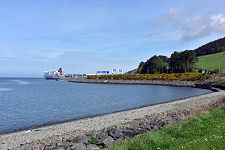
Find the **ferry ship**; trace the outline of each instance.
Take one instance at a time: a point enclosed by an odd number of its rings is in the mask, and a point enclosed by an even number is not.
[[[47,79],[56,79],[54,80],[61,78],[63,78],[63,74],[64,75],[61,68],[57,71],[49,70],[50,71],[45,71],[44,74],[44,78]]]

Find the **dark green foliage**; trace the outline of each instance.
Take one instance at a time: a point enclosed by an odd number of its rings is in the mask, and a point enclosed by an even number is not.
[[[138,68],[137,69],[137,73],[141,73],[143,69],[145,63],[144,62],[140,62]]]
[[[200,56],[212,54],[225,51],[225,37],[223,38],[221,38],[217,40],[210,42],[194,50],[196,53],[197,58],[199,56]]]
[[[146,74],[163,73],[178,73],[191,72],[195,69],[195,65],[197,61],[197,57],[199,56],[212,54],[220,52],[225,51],[225,37],[220,39],[219,39],[204,45],[194,50],[187,50],[180,52],[175,51],[169,58],[165,56],[160,55],[159,57],[155,55],[149,59],[145,62],[140,63],[136,73]]]
[[[76,139],[67,139],[66,142],[76,143]]]
[[[155,55],[145,62],[141,62],[138,68],[139,72],[137,73],[146,74],[165,73],[177,73],[192,72],[194,69],[197,59],[195,56],[195,52],[190,50],[186,50],[182,52],[179,52],[175,51],[171,56],[170,58],[161,55],[157,56]]]
[[[195,64],[197,62],[197,58],[195,56],[195,52],[191,50],[186,50],[182,52],[178,52],[176,51],[171,55],[170,62],[170,69],[171,67],[170,71],[173,73],[176,73],[191,72],[194,70]]]
[[[99,140],[95,137],[93,137],[89,142],[90,144],[94,144],[98,143]]]
[[[146,74],[162,73],[167,73],[168,68],[168,64],[169,60],[166,56],[161,56],[163,55],[157,56],[155,55],[152,57],[144,63],[142,63],[144,62],[140,63],[139,68],[140,70],[141,68],[143,69],[139,71],[139,73]],[[143,67],[140,66],[142,65]]]

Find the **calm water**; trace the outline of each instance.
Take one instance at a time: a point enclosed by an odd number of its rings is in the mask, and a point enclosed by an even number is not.
[[[0,134],[37,126],[59,122],[102,114],[134,108],[152,104],[170,101],[178,99],[211,92],[209,90],[193,88],[173,87],[161,86],[139,85],[94,84],[75,83],[65,82],[59,82],[52,80],[19,78],[21,79],[11,78],[0,78]]]

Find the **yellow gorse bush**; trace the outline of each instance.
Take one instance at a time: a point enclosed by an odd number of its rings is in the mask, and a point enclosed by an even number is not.
[[[97,75],[89,76],[86,78],[91,79],[100,79],[111,80],[109,79],[118,80],[156,80],[173,81],[194,81],[199,79],[204,75],[201,73],[172,73],[170,74],[127,74],[109,75]]]

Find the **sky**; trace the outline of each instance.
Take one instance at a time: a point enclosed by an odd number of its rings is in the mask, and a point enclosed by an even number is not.
[[[189,49],[194,49],[209,42],[225,36],[225,0],[131,0],[0,0],[0,77],[42,77],[45,70],[56,70],[61,67],[64,73],[95,73],[99,70],[107,70],[111,71],[114,68],[121,69],[125,72],[137,68],[141,61],[145,61],[154,55],[164,55],[169,56],[175,51],[181,51]]]

